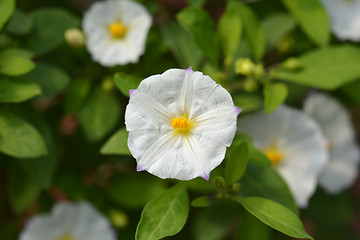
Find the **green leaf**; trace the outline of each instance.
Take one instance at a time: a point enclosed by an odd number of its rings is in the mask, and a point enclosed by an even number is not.
[[[225,170],[225,175],[226,183],[229,185],[239,180],[243,175],[244,174],[247,167],[248,160],[249,154],[249,147],[247,142],[245,140],[241,143],[235,148],[227,159]]]
[[[11,16],[12,15],[15,8],[15,0],[0,0],[0,30],[2,29],[4,25]]]
[[[269,167],[273,164],[271,162],[264,153],[252,145],[250,145],[249,152],[249,162],[250,162],[257,165],[257,166],[264,167]]]
[[[192,201],[191,202],[191,206],[194,207],[208,207],[212,205],[213,203],[213,201],[207,196],[202,196],[197,198]]]
[[[346,98],[350,100],[353,103],[360,105],[360,95],[358,89],[360,89],[360,81],[359,79],[355,81],[345,85],[341,88],[339,90],[342,94],[346,96]]]
[[[299,238],[314,239],[306,233],[303,227],[301,220],[291,211],[285,207],[271,200],[266,199],[257,197],[239,198],[240,197],[233,199],[238,202],[249,212],[266,224],[275,229],[287,235],[292,237]]]
[[[184,183],[180,183],[175,186],[163,194],[147,203],[142,213],[141,218],[137,227],[135,239],[140,240],[146,239],[147,240],[156,240],[164,237],[173,235],[179,232],[183,227],[186,221],[189,211],[189,201],[186,189],[186,185]]]
[[[218,30],[221,44],[226,58],[232,59],[233,55],[237,49],[241,39],[242,31],[241,7],[238,2],[229,2],[224,13],[221,17],[219,23]]]
[[[289,188],[286,183],[283,179],[274,168],[270,167],[259,167],[253,164],[249,164],[246,172],[241,180],[242,186],[240,191],[242,195],[246,197],[255,196],[267,198],[277,202],[285,206],[290,209],[295,213],[298,213],[298,209],[293,196]]]
[[[30,59],[34,56],[30,51],[22,49],[16,48],[8,48],[0,52],[0,59],[2,59],[14,57],[18,57]]]
[[[36,68],[28,74],[23,76],[24,79],[30,80],[40,85],[43,95],[43,97],[47,98],[52,97],[57,94],[65,88],[68,83],[69,83],[70,79],[69,75],[59,68],[49,64],[45,63],[37,63]]]
[[[91,85],[89,81],[79,79],[79,80],[74,81],[69,84],[65,95],[65,102],[64,100],[65,106],[64,106],[66,114],[67,113],[71,113],[78,112],[81,108],[82,106],[89,94],[91,89]]]
[[[26,121],[20,117],[12,113],[5,110],[0,110],[0,151],[8,155],[19,158],[32,158],[41,156],[47,154],[46,146],[42,137],[36,129]]]
[[[103,154],[114,154],[127,155],[131,155],[127,143],[128,137],[128,133],[125,128],[123,128],[119,130],[114,134],[108,140],[102,147],[100,151]]]
[[[30,17],[21,10],[20,9],[16,9],[7,26],[7,31],[13,34],[18,35],[24,35],[30,32],[33,26],[33,24]]]
[[[234,103],[236,106],[242,109],[242,113],[249,112],[257,110],[261,108],[263,103],[262,100],[262,98],[256,94],[238,94],[233,97]]]
[[[344,44],[337,46],[314,50],[301,56],[299,59],[302,64],[302,69],[298,71],[288,71],[282,70],[277,73],[277,78],[280,79],[293,82],[304,85],[316,87],[328,90],[332,90],[337,88],[360,77],[360,48],[350,45]]]
[[[268,17],[263,20],[262,23],[262,28],[264,32],[267,44],[267,49],[270,50],[277,46],[277,44],[295,28],[296,24],[295,20],[292,17],[285,13],[275,13],[277,14],[272,14]]]
[[[120,116],[120,112],[121,108],[115,94],[113,92],[100,89],[94,89],[89,98],[84,104],[80,110],[78,116],[79,122],[84,131],[86,136],[89,141],[96,141],[102,138],[112,130],[113,130]]]
[[[114,79],[116,87],[119,89],[124,96],[129,96],[129,90],[132,89],[137,89],[140,83],[143,79],[138,77],[123,73],[119,72],[114,75]]]
[[[33,29],[30,34],[27,38],[26,43],[27,48],[34,52],[37,56],[48,52],[52,50],[57,47],[64,42],[64,34],[66,30],[70,28],[74,28],[79,26],[79,20],[75,17],[65,10],[60,8],[49,8],[44,8],[38,9],[32,12],[30,16],[32,19],[34,25]]]
[[[177,60],[180,66],[187,69],[190,65],[194,69],[198,69],[201,61],[203,57],[203,55],[201,51],[194,42],[190,35],[176,22],[175,22],[161,26],[161,30],[165,44],[169,47]]]
[[[263,90],[264,100],[264,107],[265,113],[269,114],[276,110],[286,99],[288,92],[288,90],[285,84],[279,83],[266,83]]]
[[[330,39],[330,26],[328,16],[322,4],[317,0],[281,0],[287,8],[298,22],[302,29],[313,42],[320,46],[327,46]]]
[[[242,211],[241,212],[241,219],[240,226],[238,229],[238,238],[236,239],[242,240],[240,239],[253,240],[270,240],[272,235],[271,228],[264,224],[257,218],[248,212],[244,210]]]
[[[194,6],[201,6],[205,4],[206,0],[186,0],[188,3]]]
[[[197,7],[189,7],[184,9],[179,13],[177,15],[177,19],[182,26],[188,31],[193,38],[195,42],[202,51],[207,58],[213,65],[218,66],[219,52],[219,41],[214,22],[210,15],[202,9]]]
[[[247,5],[242,3],[238,3],[244,29],[244,37],[253,54],[255,59],[258,60],[262,58],[264,54],[265,50],[265,46],[266,44],[264,35],[263,30],[259,22],[257,17],[253,11]]]
[[[35,66],[35,64],[29,59],[23,57],[15,56],[10,56],[12,57],[4,58],[0,59],[0,73],[5,75],[14,76],[22,75],[31,71]]]
[[[41,89],[39,85],[30,81],[22,79],[18,79],[0,78],[0,102],[20,102],[25,101],[34,97],[34,96],[41,95]]]

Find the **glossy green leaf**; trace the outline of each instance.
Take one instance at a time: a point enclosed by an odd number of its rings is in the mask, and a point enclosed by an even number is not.
[[[252,9],[245,4],[241,3],[238,3],[243,24],[244,30],[244,37],[247,43],[253,54],[254,58],[258,60],[262,58],[264,54],[265,50],[266,43],[264,33],[262,28],[256,15],[252,10]]]
[[[187,69],[190,65],[194,69],[198,69],[201,61],[203,57],[201,50],[197,46],[191,37],[177,22],[174,22],[169,24],[162,26],[161,30],[165,44],[169,47],[176,58],[180,66]]]
[[[264,107],[265,113],[269,114],[276,110],[286,99],[288,92],[286,85],[282,83],[266,83],[263,90],[264,100]]]
[[[243,240],[241,239],[252,240],[270,240],[272,235],[271,228],[265,224],[257,218],[248,212],[244,210],[241,213],[241,219],[240,226],[238,229],[238,238],[236,239]]]
[[[123,128],[119,130],[114,134],[108,140],[102,147],[100,151],[103,154],[114,154],[127,155],[131,155],[127,143],[128,137],[128,133],[125,128]]]
[[[299,59],[302,64],[302,69],[298,71],[288,71],[282,70],[277,73],[277,78],[280,79],[293,82],[304,85],[329,90],[335,89],[360,77],[360,48],[352,45],[343,44],[337,46],[314,50],[301,56]]]
[[[292,17],[285,13],[279,13],[275,14],[272,14],[266,18],[262,21],[262,26],[265,36],[267,44],[267,49],[270,50],[277,46],[277,44],[295,28],[296,24],[295,20]]]
[[[0,73],[6,75],[11,76],[15,76],[22,75],[31,71],[35,66],[35,65],[30,59],[22,57],[16,56],[10,56],[12,57],[4,58],[0,59]]]
[[[140,83],[143,79],[138,77],[123,73],[119,72],[114,75],[114,79],[116,87],[119,89],[124,96],[129,96],[129,90],[132,89],[137,89]]]
[[[79,20],[75,17],[65,10],[60,8],[53,8],[49,7],[35,10],[29,15],[32,19],[34,25],[33,29],[30,34],[27,38],[26,43],[26,47],[38,55],[46,53],[52,50],[57,47],[64,42],[64,34],[67,29],[77,27],[79,26]]]
[[[120,112],[121,108],[115,94],[109,91],[105,91],[101,89],[94,89],[90,95],[88,100],[84,103],[83,107],[79,110],[78,117],[79,122],[84,131],[86,136],[89,141],[96,141],[102,138],[112,130],[113,130],[120,116]]]
[[[147,203],[142,213],[141,218],[137,227],[135,239],[138,240],[156,240],[164,237],[173,235],[177,233],[182,229],[185,224],[189,211],[189,201],[187,193],[186,186],[184,183],[180,183],[175,186],[158,197],[154,199]]]
[[[239,197],[234,199],[241,204],[245,209],[263,222],[273,228],[291,237],[299,238],[314,239],[305,232],[304,228],[300,219],[291,211],[282,205],[271,200],[263,198],[256,197],[240,198]]]
[[[7,31],[13,34],[18,35],[22,35],[26,34],[30,32],[33,26],[33,24],[31,18],[25,13],[21,10],[20,9],[16,9],[7,26]]]
[[[57,94],[64,89],[70,80],[70,76],[58,67],[45,63],[37,63],[36,67],[33,71],[22,77],[32,81],[40,85],[44,98],[52,97]]]
[[[41,156],[47,154],[46,146],[42,137],[36,129],[26,121],[20,117],[12,113],[5,110],[0,110],[0,151],[8,155],[19,158],[32,158]]]
[[[248,160],[249,156],[249,147],[247,142],[245,140],[241,143],[235,148],[227,159],[225,170],[225,175],[226,183],[229,185],[239,180],[243,175],[247,167]]]
[[[213,65],[218,66],[219,50],[219,41],[214,22],[210,15],[202,9],[197,7],[189,7],[184,9],[179,13],[177,15],[177,19],[182,26],[188,31],[193,38],[195,42],[202,51],[207,58]]]
[[[191,206],[194,207],[208,207],[212,205],[213,203],[212,199],[211,199],[207,196],[202,196],[200,197],[199,197],[191,201]]]
[[[65,104],[64,108],[66,113],[71,113],[78,112],[81,108],[83,104],[86,100],[89,94],[91,89],[91,85],[89,81],[79,79],[70,83],[67,88],[65,96]]]
[[[34,97],[34,96],[41,95],[41,89],[39,85],[28,80],[22,79],[18,79],[0,78],[0,102],[20,102],[25,101]]]
[[[322,4],[319,0],[282,0],[283,3],[298,22],[302,29],[313,42],[320,46],[327,46],[330,39],[330,26],[328,16]]]
[[[250,162],[257,165],[257,166],[264,167],[270,167],[272,164],[270,160],[269,160],[265,154],[258,149],[252,145],[250,145],[249,152],[249,162]]]
[[[218,30],[221,44],[224,54],[226,58],[230,59],[232,58],[240,43],[242,32],[241,5],[237,2],[229,2],[224,13],[221,17],[219,23]]]
[[[0,0],[0,30],[2,29],[4,25],[11,16],[12,15],[15,8],[15,0]]]

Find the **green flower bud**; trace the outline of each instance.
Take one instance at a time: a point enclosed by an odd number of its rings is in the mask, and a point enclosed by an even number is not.
[[[112,209],[109,214],[112,224],[118,228],[125,228],[128,224],[129,221],[127,216],[123,211]]]
[[[114,82],[112,77],[107,77],[102,81],[101,86],[101,88],[106,91],[111,91],[114,87],[114,85],[115,87]]]
[[[239,58],[235,63],[235,71],[237,74],[241,74],[247,76],[253,73],[255,65],[254,64],[249,58]]]
[[[289,58],[282,63],[282,68],[288,70],[296,70],[302,67],[302,64],[300,60],[296,58],[292,57],[293,58]]]
[[[224,188],[225,186],[225,180],[224,178],[220,176],[216,176],[213,181],[213,185],[214,184],[216,188],[221,189],[219,188]]]
[[[69,28],[71,29],[67,29],[65,33],[65,39],[68,44],[72,47],[75,48],[79,48],[84,46],[85,44],[85,37],[84,33],[80,30],[75,28]]]

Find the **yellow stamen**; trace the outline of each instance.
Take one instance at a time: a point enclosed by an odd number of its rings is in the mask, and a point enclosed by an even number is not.
[[[173,128],[177,130],[188,131],[189,129],[189,121],[187,117],[183,114],[180,117],[180,118],[177,117],[172,120],[172,124]]]
[[[274,165],[279,165],[282,161],[283,160],[283,156],[280,152],[273,148],[268,148],[270,149],[265,150],[265,154]]]
[[[71,234],[65,234],[65,235],[59,238],[58,240],[77,240],[70,235]]]
[[[108,28],[109,30],[109,31],[114,38],[123,38],[125,35],[127,31],[126,27],[120,22],[114,22],[110,24]]]

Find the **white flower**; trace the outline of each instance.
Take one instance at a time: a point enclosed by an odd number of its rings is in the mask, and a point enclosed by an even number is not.
[[[287,183],[294,196],[295,200],[300,207],[306,207],[309,199],[316,189],[318,175],[326,163],[328,159],[326,147],[326,140],[316,122],[300,111],[286,106],[280,106],[272,115],[267,115],[263,112],[259,112],[240,118],[238,122],[238,131],[246,133],[253,138],[254,145],[263,151],[273,163],[273,165]]]
[[[328,142],[329,157],[329,161],[321,173],[319,181],[320,185],[329,193],[337,193],[349,186],[354,182],[358,172],[358,165],[360,158],[360,151],[355,139],[355,131],[352,125],[350,116],[344,107],[337,101],[328,95],[319,93],[310,96],[305,102],[304,111],[319,123]]]
[[[139,57],[144,53],[147,34],[152,22],[151,16],[141,4],[128,0],[109,0],[94,3],[85,14],[82,25],[87,38],[86,43],[88,51],[91,53],[93,59],[104,66],[124,65],[128,63],[134,63],[138,62]]]
[[[360,39],[360,0],[321,0],[321,1],[326,9],[330,18],[331,26],[333,32],[338,38],[342,40],[346,40],[359,41]]]
[[[204,75],[200,72],[193,72],[190,67],[188,70],[170,69],[160,75],[151,76],[142,81],[136,91],[131,93],[130,100],[125,113],[125,120],[126,128],[129,133],[128,146],[138,165],[138,170],[145,170],[161,178],[174,178],[182,180],[188,180],[199,176],[208,179],[211,171],[223,161],[226,147],[230,146],[236,131],[237,114],[241,111],[234,106],[231,96],[224,88],[217,84],[209,77]]]
[[[109,221],[91,205],[88,203],[82,202],[78,203],[58,202],[53,208],[51,214],[40,214],[33,217],[28,221],[24,230],[20,234],[20,240],[100,240],[117,240],[114,232],[111,228]]]

